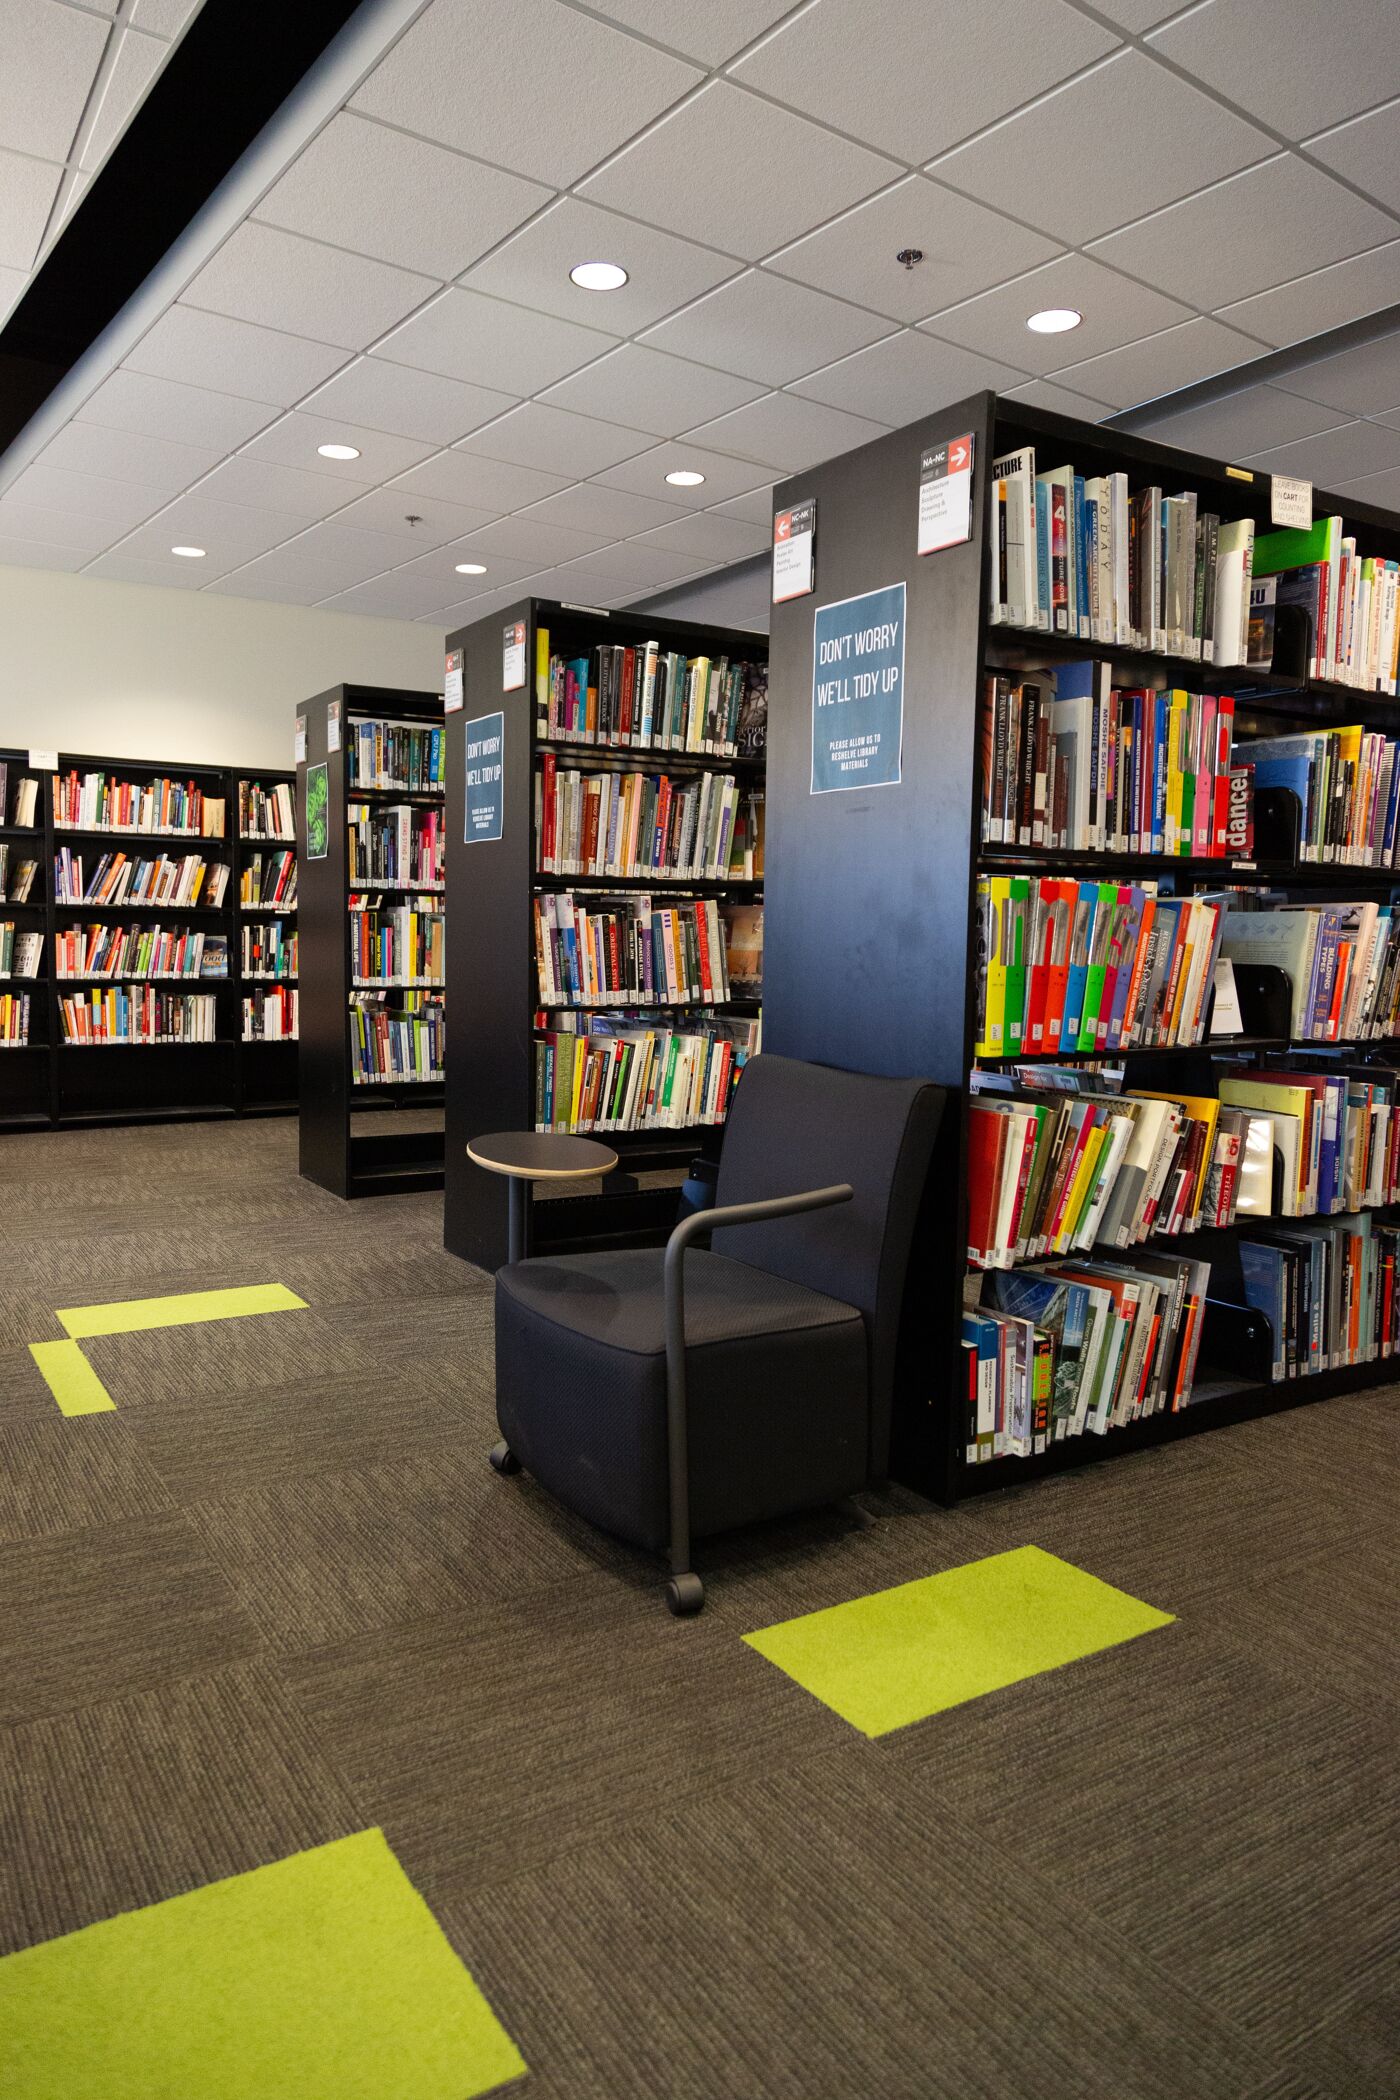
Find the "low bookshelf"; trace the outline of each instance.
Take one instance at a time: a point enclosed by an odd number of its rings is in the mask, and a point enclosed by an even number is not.
[[[298,1031],[298,920],[294,773],[265,771],[255,774],[239,773],[236,779],[233,876],[236,952],[232,960],[239,981],[240,1105],[246,1114],[292,1112],[297,1107]]]
[[[299,883],[300,1169],[303,1175],[344,1198],[441,1188],[444,1014],[443,695],[344,684],[298,708],[305,725],[305,757],[297,763],[296,812]]]
[[[763,635],[530,598],[448,637],[448,880],[452,894],[472,901],[447,920],[448,975],[472,989],[449,1038],[447,1064],[445,1246],[487,1269],[507,1258],[505,1186],[466,1160],[468,1141],[499,1130],[557,1129],[595,1133],[619,1154],[619,1168],[591,1193],[561,1196],[535,1207],[535,1245],[559,1251],[653,1243],[674,1223],[678,1183],[696,1155],[716,1155],[729,1093],[759,1034],[767,653]]]
[[[1400,893],[1394,659],[1400,520],[1349,498],[1312,490],[1313,538],[1278,540],[1269,476],[982,393],[778,486],[777,509],[817,501],[820,591],[773,611],[765,1035],[769,1049],[858,1069],[925,1076],[949,1088],[951,1106],[921,1228],[889,1460],[893,1475],[944,1502],[1392,1379],[1400,1343],[1400,1153],[1400,979],[1388,921]],[[905,697],[898,781],[845,793],[813,794],[814,611],[902,586]],[[1085,1306],[1116,1313],[1130,1349],[1139,1311],[1152,1311],[1138,1358],[1104,1356],[1102,1383],[1058,1386],[1069,1283]],[[1052,528],[1049,615],[1006,554],[1007,533],[1025,548],[1011,483],[1026,470]],[[1095,546],[1117,489],[1145,534],[1119,571],[1092,571]],[[948,455],[970,451],[967,536],[933,530]],[[1122,1173],[1138,1133],[1163,1192],[1133,1208]],[[1233,1163],[1236,1139],[1268,1156],[1243,1209]],[[1160,633],[1176,530],[1184,531],[1175,632]],[[1215,1011],[1216,952],[1231,960],[1239,1012]],[[1145,600],[1149,548],[1162,550],[1161,600]],[[1249,549],[1226,601],[1225,549]],[[1046,480],[1066,488],[1065,539]],[[1064,961],[1069,1012],[1056,1009],[1056,962]],[[1072,598],[1075,555],[1094,590]],[[1077,1389],[1089,1420],[1058,1410]],[[1074,951],[1100,925],[1107,947]],[[1091,737],[1082,762],[1065,729]],[[1218,662],[1210,606],[1223,618]]]

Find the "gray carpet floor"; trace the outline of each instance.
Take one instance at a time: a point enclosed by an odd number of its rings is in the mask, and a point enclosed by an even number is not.
[[[1400,1410],[1394,1390],[1337,1400],[941,1512],[896,1491],[869,1534],[824,1515],[734,1539],[702,1556],[710,1604],[693,1623],[668,1617],[656,1566],[588,1531],[524,1479],[494,1477],[490,1283],[441,1251],[438,1197],[342,1203],[296,1178],[294,1126],[269,1122],[6,1138],[0,1159],[0,1954],[370,1825],[379,1825],[525,2055],[529,2100],[1383,2100],[1400,2093]],[[1166,1630],[869,1743],[741,1643],[745,1630],[1031,1541],[1178,1616]],[[298,1291],[311,1311],[85,1343],[117,1412],[63,1421],[27,1352],[71,1304],[272,1280]]]

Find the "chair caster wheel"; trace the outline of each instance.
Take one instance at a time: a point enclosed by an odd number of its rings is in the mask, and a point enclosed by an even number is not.
[[[489,1462],[493,1469],[503,1476],[512,1476],[521,1472],[521,1462],[511,1449],[507,1441],[503,1438],[492,1449],[489,1454]]]
[[[666,1587],[666,1601],[672,1614],[678,1616],[694,1615],[704,1607],[705,1595],[702,1581],[694,1572],[688,1571],[671,1578]]]

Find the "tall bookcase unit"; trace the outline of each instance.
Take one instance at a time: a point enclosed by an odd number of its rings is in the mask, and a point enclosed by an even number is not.
[[[1228,886],[1284,887],[1292,901],[1400,896],[1400,873],[1386,869],[1301,863],[1293,828],[1262,807],[1252,862],[981,846],[979,708],[987,672],[1021,673],[1087,658],[1112,664],[1115,684],[1234,694],[1237,759],[1249,735],[1354,723],[1396,734],[1400,700],[1308,677],[1306,636],[1280,625],[1274,668],[1218,667],[1176,656],[992,624],[988,614],[991,461],[1032,445],[1040,472],[1069,460],[1085,476],[1125,472],[1131,489],[1198,490],[1201,509],[1270,529],[1270,477],[981,393],[778,486],[775,509],[817,502],[816,593],[773,607],[771,645],[764,1047],[856,1070],[924,1076],[950,1089],[950,1108],[929,1190],[920,1255],[911,1276],[892,1460],[894,1476],[944,1501],[1395,1378],[1388,1359],[1273,1383],[1269,1321],[1238,1306],[1240,1226],[1148,1244],[1213,1264],[1192,1404],[1108,1432],[1052,1444],[1041,1457],[967,1462],[967,1375],[960,1345],[967,1238],[968,1098],[977,1034],[977,878],[994,873],[1081,875],[1127,883],[1149,875],[1180,894]],[[814,609],[903,583],[907,602],[901,774],[897,785],[812,794]],[[1126,1085],[1212,1094],[1221,1070],[1290,1048],[1288,1010],[1261,984],[1240,986],[1247,1035],[1190,1049],[1115,1051],[1127,1067]],[[921,557],[916,550],[923,456],[966,436],[973,441],[969,539]],[[1339,514],[1369,555],[1400,557],[1400,521],[1392,514],[1316,490],[1314,516]],[[1308,1063],[1380,1049],[1395,1062],[1400,1044],[1322,1047],[1311,1042],[1294,1053]]]
[[[203,795],[224,801],[224,835],[206,838],[186,831],[138,831],[55,823],[51,771],[30,768],[27,752],[0,752],[9,772],[5,817],[14,812],[16,784],[28,778],[37,782],[33,825],[0,824],[0,843],[8,846],[11,871],[24,858],[38,863],[30,896],[22,904],[0,899],[0,920],[45,937],[37,979],[0,981],[0,993],[30,993],[29,1042],[0,1047],[0,1131],[280,1112],[296,1105],[295,1045],[246,1045],[242,1040],[242,984],[237,895],[241,843],[237,838],[238,769],[59,752],[57,775],[97,773],[141,788],[160,778],[196,786]],[[157,991],[211,995],[216,1003],[213,1041],[76,1044],[64,1039],[61,1002],[65,996],[149,982]],[[93,925],[121,928],[148,927],[218,936],[227,941],[228,973],[219,979],[149,975],[58,976],[57,939],[62,932]],[[56,858],[62,848],[82,857],[87,880],[104,852],[191,854],[229,870],[225,892],[218,905],[76,902],[59,897]]]
[[[471,904],[447,915],[448,978],[471,988],[449,1033],[447,1059],[445,1242],[448,1250],[491,1270],[507,1259],[506,1183],[471,1166],[464,1152],[469,1139],[499,1130],[534,1130],[537,985],[534,903],[541,894],[571,892],[579,899],[649,893],[657,905],[697,896],[762,902],[762,882],[571,875],[542,872],[539,784],[546,753],[561,766],[697,779],[707,773],[732,774],[742,786],[762,787],[765,761],[624,744],[555,741],[541,731],[537,709],[538,643],[544,631],[554,656],[591,658],[599,645],[639,646],[654,641],[662,652],[765,663],[767,637],[639,613],[613,612],[528,598],[448,637],[448,653],[462,651],[463,705],[447,715],[447,840],[449,893]],[[717,1150],[720,1128],[710,1125],[597,1133],[620,1157],[599,1193],[560,1197],[536,1206],[534,1236],[537,1251],[573,1251],[653,1242],[675,1223],[676,1187],[643,1184],[639,1178]],[[467,841],[467,725],[498,710],[504,719],[498,836]],[[503,636],[523,629],[524,684],[504,691]],[[754,1016],[758,1003],[735,1001],[719,1011]],[[655,1008],[658,1022],[684,1009]]]
[[[443,1132],[406,1127],[418,1118],[404,1114],[404,1128],[355,1133],[351,1117],[364,1109],[413,1111],[442,1106],[442,1075],[366,1083],[357,1076],[351,1033],[351,1010],[358,985],[352,957],[349,899],[352,890],[411,904],[423,891],[351,879],[347,813],[352,802],[378,808],[406,804],[423,807],[442,805],[442,789],[424,792],[362,786],[352,781],[349,747],[361,722],[378,721],[430,729],[443,724],[442,694],[342,684],[297,708],[305,723],[305,757],[298,759],[296,805],[299,898],[300,1080],[299,1156],[302,1175],[343,1198],[428,1190],[443,1186]],[[323,767],[324,771],[324,850],[313,857],[308,842],[308,782]]]
[[[234,840],[233,879],[236,945],[229,962],[238,979],[237,1021],[240,1033],[240,1105],[245,1113],[293,1112],[297,1105],[298,1045],[296,1033],[280,1036],[259,1034],[247,1011],[249,1002],[262,1002],[280,989],[295,993],[299,984],[296,970],[287,965],[294,960],[298,910],[295,887],[280,899],[271,898],[271,871],[285,853],[295,856],[296,829],[272,829],[276,810],[269,810],[261,822],[243,817],[250,791],[270,792],[284,785],[294,799],[296,777],[292,772],[266,772],[236,774],[230,816]],[[247,953],[250,936],[274,934],[280,929],[286,954],[256,968]],[[245,887],[260,892],[256,899],[243,897]]]

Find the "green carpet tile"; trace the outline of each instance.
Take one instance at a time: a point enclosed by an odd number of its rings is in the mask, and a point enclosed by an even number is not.
[[[0,1956],[377,1827],[530,2067],[516,2090],[531,2100],[1400,2100],[1400,1410],[1395,1389],[1338,1400],[941,1512],[901,1489],[870,1499],[882,1520],[867,1534],[823,1513],[718,1542],[700,1556],[710,1602],[698,1621],[667,1616],[656,1565],[588,1529],[524,1477],[501,1481],[484,1464],[494,1434],[491,1282],[442,1251],[440,1196],[341,1203],[297,1178],[295,1125],[272,1120],[0,1140]],[[1031,1544],[1174,1616],[1161,1630],[867,1740],[743,1641],[745,1633]],[[306,1299],[309,1311],[84,1341],[116,1412],[63,1420],[28,1350],[63,1334],[58,1308],[273,1281]]]

